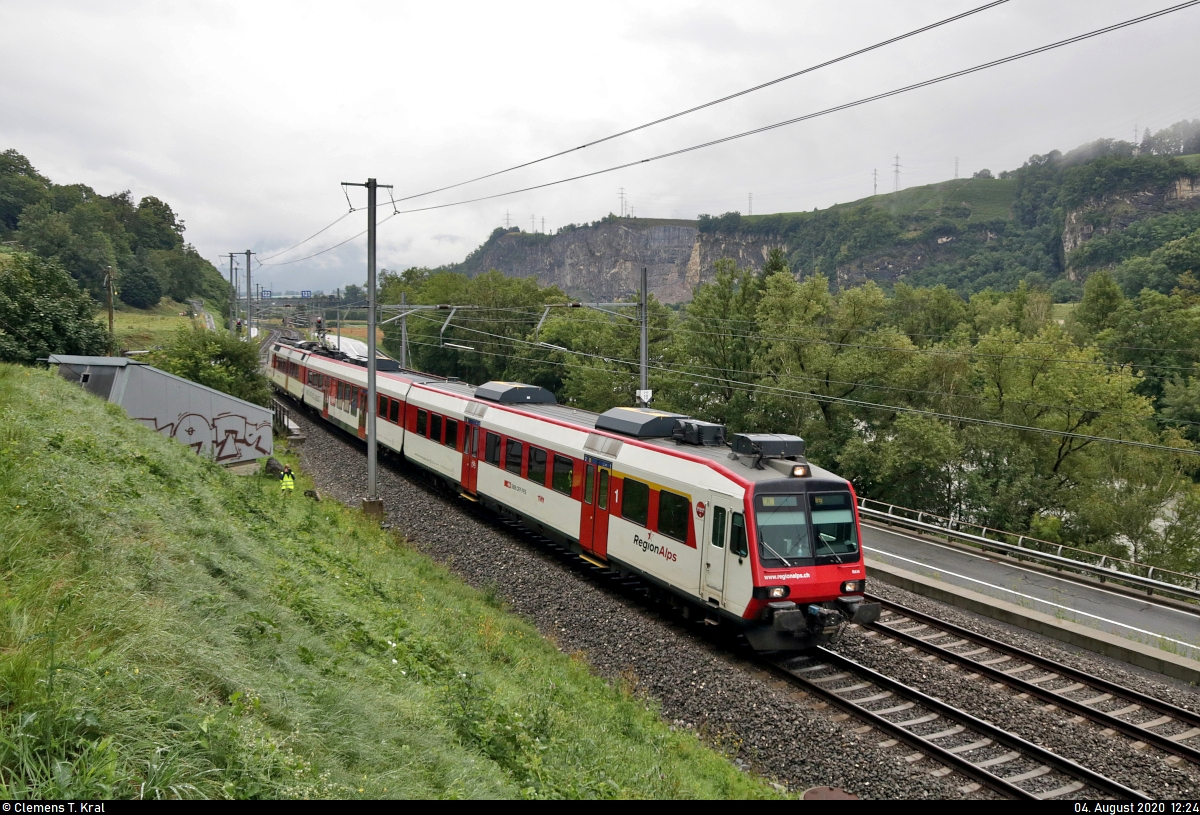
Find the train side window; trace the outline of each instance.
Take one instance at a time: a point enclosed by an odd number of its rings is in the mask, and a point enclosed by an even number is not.
[[[442,438],[442,429],[443,417],[439,414],[433,413],[430,417],[430,432],[429,436],[431,440],[441,443]]]
[[[376,415],[386,419],[388,415],[388,397],[377,393],[378,407]]]
[[[625,495],[621,507],[621,513],[622,517],[646,528],[648,521],[650,493],[650,487],[645,483],[625,477]]]
[[[513,439],[509,439],[506,446],[505,465],[506,470],[517,475],[521,475],[523,452],[523,443]]]
[[[416,433],[422,436],[426,435],[428,416],[427,411],[418,408],[417,414]]]
[[[605,469],[600,469],[599,486],[598,505],[601,510],[606,510],[608,506],[609,474],[609,470]]]
[[[658,520],[658,531],[662,534],[682,542],[687,540],[688,526],[690,515],[690,502],[687,497],[664,490],[660,490]]]
[[[358,416],[359,400],[359,389],[353,386],[350,390],[351,407],[350,412],[352,416]]]
[[[725,542],[726,509],[722,507],[715,507],[713,510],[712,533],[711,543],[716,548],[724,548]]]
[[[445,439],[444,444],[449,447],[457,449],[458,421],[447,418],[445,424]]]
[[[574,464],[571,458],[555,454],[554,459],[552,481],[552,488],[556,491],[571,496],[573,489],[573,480]]]
[[[731,553],[739,557],[744,557],[748,556],[748,547],[744,516],[740,513],[732,513],[730,548]]]
[[[531,446],[529,451],[529,455],[527,471],[527,478],[531,481],[545,487],[547,470],[547,451]]]
[[[486,438],[485,450],[487,463],[491,464],[498,467],[500,464],[500,437],[494,433],[488,432]]]
[[[585,504],[593,504],[594,475],[595,466],[587,463],[585,473],[585,482],[583,498]]]
[[[397,400],[391,400],[390,405],[389,420],[393,423],[399,424],[400,416],[399,417],[400,402]]]

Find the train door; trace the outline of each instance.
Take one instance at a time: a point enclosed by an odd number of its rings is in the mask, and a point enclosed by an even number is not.
[[[730,521],[730,511],[728,507],[735,504],[733,499],[724,496],[714,495],[714,500],[709,505],[706,515],[708,516],[707,535],[702,538],[705,542],[703,562],[704,566],[702,591],[705,598],[720,604],[723,595],[725,578],[725,565],[728,548],[727,544]]]
[[[586,551],[593,551],[593,532],[595,513],[596,465],[589,460],[585,463],[583,499],[581,506],[580,537],[580,545]]]
[[[595,502],[592,532],[592,551],[597,555],[603,558],[607,558],[607,549],[609,514],[612,501],[611,493],[613,485],[611,477],[611,463],[597,464],[593,497]]]
[[[323,419],[329,420],[329,403],[331,398],[330,394],[334,387],[336,387],[335,382],[331,377],[324,375],[320,378],[322,394],[322,405],[321,414]]]
[[[463,445],[463,467],[461,479],[462,486],[470,494],[476,494],[477,489],[479,440],[480,428],[478,420],[467,419],[467,430]]]
[[[367,410],[366,397],[367,393],[366,389],[359,389],[355,388],[355,396],[358,407],[358,434],[361,439],[366,439],[366,426]]]

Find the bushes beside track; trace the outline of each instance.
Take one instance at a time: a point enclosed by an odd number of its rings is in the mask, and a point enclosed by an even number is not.
[[[284,497],[273,479],[236,476],[126,418],[122,411],[45,372],[4,365],[0,375],[0,798],[92,799],[114,797],[736,797],[772,795],[771,789],[700,745],[691,734],[671,731],[645,703],[609,686],[541,638],[536,630],[349,509],[303,498],[304,475],[295,494]]]

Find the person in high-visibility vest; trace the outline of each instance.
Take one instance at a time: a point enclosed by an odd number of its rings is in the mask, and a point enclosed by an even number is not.
[[[287,492],[293,491],[295,486],[295,479],[290,467],[291,466],[285,466],[284,471],[280,474],[281,488],[282,491]]]

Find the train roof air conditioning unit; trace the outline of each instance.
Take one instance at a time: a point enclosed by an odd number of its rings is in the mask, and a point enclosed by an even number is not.
[[[596,421],[595,428],[638,438],[672,438],[676,420],[688,418],[684,415],[646,408],[628,407],[615,407],[601,414]]]
[[[701,446],[725,446],[726,429],[724,425],[693,419],[676,419],[672,433],[674,440],[680,444],[689,444]]]
[[[784,434],[734,434],[731,445],[732,452],[730,457],[736,460],[743,455],[754,459],[747,465],[761,469],[763,459],[783,459],[804,462],[805,442],[801,437]]]
[[[520,383],[491,381],[476,388],[474,397],[503,404],[557,404],[555,396],[547,390],[541,387]]]

